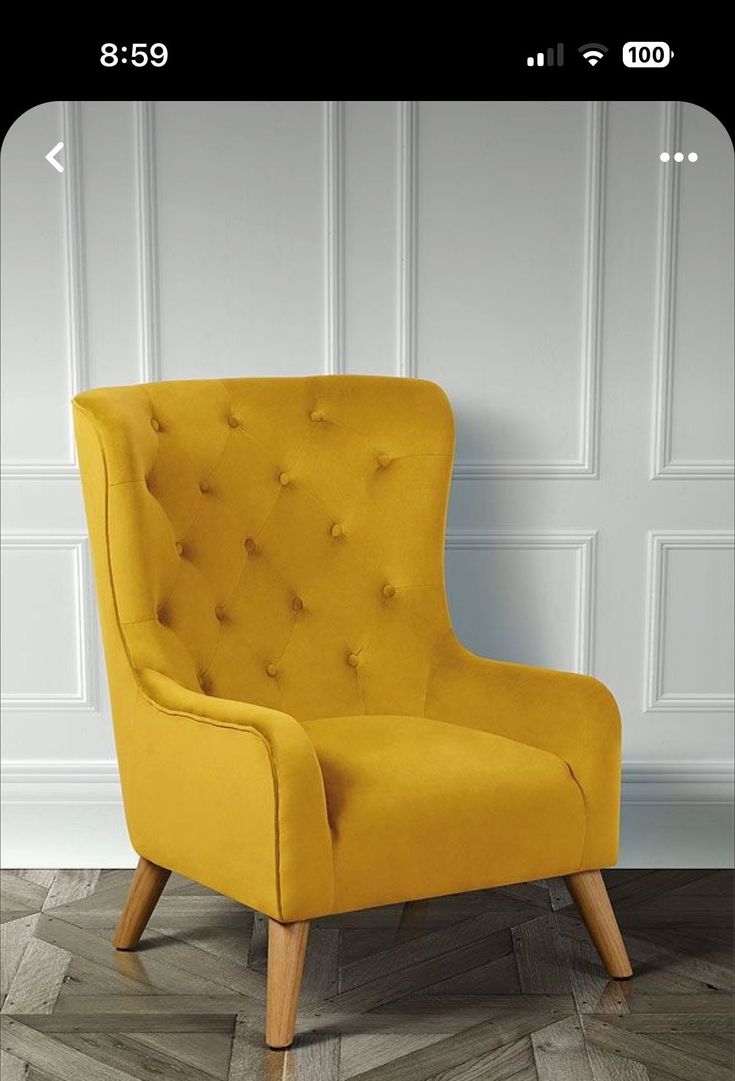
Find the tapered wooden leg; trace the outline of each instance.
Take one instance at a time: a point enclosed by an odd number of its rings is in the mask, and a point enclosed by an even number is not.
[[[600,957],[608,975],[614,979],[627,979],[633,975],[631,965],[601,873],[597,871],[585,871],[566,877],[566,883]]]
[[[266,1043],[271,1049],[286,1049],[293,1041],[298,1004],[309,926],[308,922],[281,923],[269,918],[268,936]]]
[[[130,950],[136,946],[147,924],[171,872],[141,857],[132,880],[124,908],[113,938],[113,944],[117,950]]]

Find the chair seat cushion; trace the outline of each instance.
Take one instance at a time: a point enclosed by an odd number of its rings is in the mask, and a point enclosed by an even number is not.
[[[304,721],[322,768],[334,848],[336,912],[571,873],[580,867],[585,831],[584,799],[567,763],[554,754],[487,732],[420,717],[360,715]]]

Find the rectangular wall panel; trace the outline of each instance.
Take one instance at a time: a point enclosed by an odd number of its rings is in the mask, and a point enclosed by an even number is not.
[[[86,537],[31,535],[2,537],[2,702],[5,709],[41,710],[94,709],[96,704],[95,642],[90,607],[91,577]]]
[[[88,377],[91,386],[117,385],[135,382],[144,374],[141,355],[140,298],[140,241],[135,128],[136,103],[124,101],[92,101],[81,103],[81,127],[83,139],[83,173],[88,350]]]
[[[345,359],[347,370],[357,373],[394,375],[396,365],[397,276],[396,241],[397,155],[397,103],[390,101],[349,101],[345,103],[344,160],[345,197],[344,202],[345,312]]]
[[[552,532],[495,533],[451,531],[447,537],[447,589],[455,631],[462,642],[470,649],[486,657],[567,670],[589,671],[592,660],[592,634],[594,614],[595,533]]]
[[[2,170],[2,289],[2,454],[4,476],[60,475],[74,473],[69,400],[83,378],[83,285],[80,275],[79,131],[77,110],[73,103],[52,102],[37,106],[18,119],[5,138],[0,159]],[[66,171],[58,173],[44,157],[60,142],[66,143],[57,158]]]
[[[604,108],[599,103],[567,102],[457,102],[421,102],[416,112],[414,137],[404,139],[404,152],[416,154],[415,169],[406,168],[407,184],[414,183],[416,200],[415,285],[417,374],[442,382],[459,412],[457,475],[586,476],[595,473],[596,378],[598,359],[599,261],[604,159]],[[411,200],[407,195],[404,213],[411,214]]]
[[[291,375],[322,371],[325,365],[324,298],[325,225],[324,188],[324,110],[321,102],[190,101],[156,103],[152,113],[152,156],[156,251],[147,255],[157,268],[160,312],[161,377],[186,378]]]
[[[735,389],[733,382],[733,295],[735,287],[732,247],[733,227],[733,145],[719,120],[698,105],[667,101],[662,110],[662,140],[672,157],[660,166],[659,305],[656,350],[656,384],[653,477],[702,478],[732,475]],[[679,164],[672,158],[676,150],[685,156]],[[697,155],[694,162],[689,161],[690,152]]]
[[[649,540],[649,581],[650,591],[647,658],[646,709],[696,712],[730,710],[733,705],[733,676],[735,657],[733,640],[735,583],[733,571],[733,535],[724,531],[699,533],[667,532],[651,533]]]

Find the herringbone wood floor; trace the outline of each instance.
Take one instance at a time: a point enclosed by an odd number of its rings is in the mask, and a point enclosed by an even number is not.
[[[637,975],[623,984],[607,980],[561,881],[555,880],[316,920],[310,936],[297,1040],[289,1053],[269,1052],[262,1047],[264,1016],[265,922],[259,914],[173,875],[136,953],[116,953],[109,943],[131,876],[131,871],[4,871],[2,875],[2,1081],[128,1081],[261,1081],[329,1081],[357,1077],[364,1081],[648,1081],[732,1081],[732,873],[705,871],[619,871],[605,875]]]

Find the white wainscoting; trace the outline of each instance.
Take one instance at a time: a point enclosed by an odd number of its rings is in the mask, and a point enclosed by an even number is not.
[[[4,834],[1,866],[130,867],[138,861],[126,833],[116,760],[38,760],[7,762],[2,767]],[[689,762],[631,762],[624,764],[621,856],[619,864],[626,867],[721,866],[727,842],[733,843],[732,812],[733,762],[697,760]]]
[[[133,858],[124,826],[68,400],[82,387],[175,378],[363,372],[435,379],[446,387],[457,415],[458,448],[447,536],[447,577],[454,624],[470,648],[490,655],[595,673],[612,687],[624,718],[622,866],[718,866],[732,863],[733,732],[732,705],[733,153],[728,134],[706,110],[681,102],[476,102],[434,101],[216,102],[84,101],[41,104],[16,122],[3,147],[3,465],[3,637],[3,864],[127,866]],[[663,165],[658,156],[679,146],[699,161]],[[62,176],[42,156],[61,139]]]

